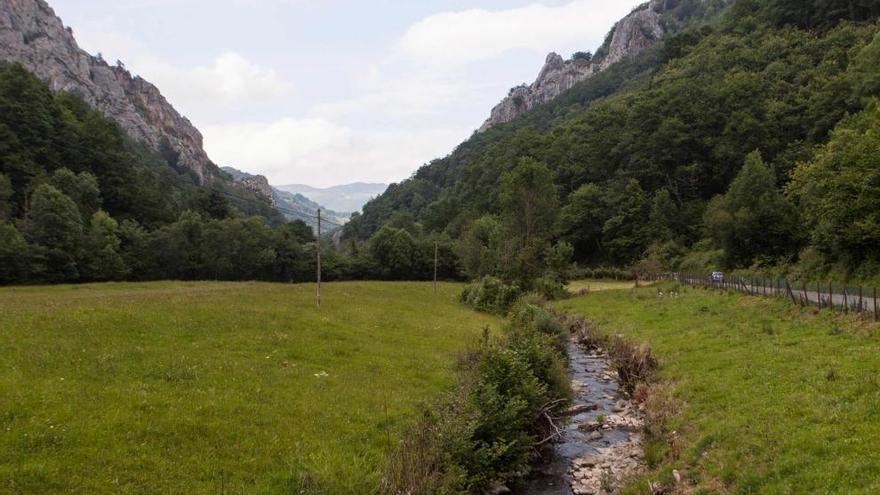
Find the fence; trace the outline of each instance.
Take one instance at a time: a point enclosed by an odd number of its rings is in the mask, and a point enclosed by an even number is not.
[[[815,306],[821,309],[839,310],[845,313],[871,315],[875,321],[880,321],[880,301],[877,288],[869,288],[858,286],[816,282],[809,283],[801,281],[793,282],[783,278],[741,277],[715,277],[689,273],[668,273],[654,275],[647,278],[654,280],[673,280],[686,285],[700,286],[705,288],[739,292],[755,296],[776,297],[790,299],[793,303],[803,306]]]

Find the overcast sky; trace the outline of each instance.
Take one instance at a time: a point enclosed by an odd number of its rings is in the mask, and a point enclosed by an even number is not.
[[[48,0],[67,25],[71,26],[80,45],[91,53],[101,52],[108,62],[123,61],[129,70],[156,84],[172,104],[204,133],[206,150],[214,162],[267,176],[272,184],[304,183],[321,187],[357,181],[395,182],[406,178],[425,162],[447,155],[485,121],[491,109],[513,85],[534,80],[548,52],[555,51],[566,57],[577,50],[596,50],[610,27],[640,2],[632,0],[544,0],[540,1],[458,0]]]

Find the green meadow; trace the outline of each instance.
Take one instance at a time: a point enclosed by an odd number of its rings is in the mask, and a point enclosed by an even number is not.
[[[648,445],[647,455],[654,467],[634,493],[645,493],[647,480],[663,480],[671,484],[673,469],[678,469],[688,487],[679,493],[744,493],[789,494],[814,493],[880,493],[880,375],[880,336],[875,323],[797,308],[785,301],[685,288],[678,299],[659,298],[657,286],[641,289],[599,292],[557,303],[557,307],[570,313],[588,316],[605,333],[620,333],[635,341],[649,343],[662,362],[658,379],[671,385],[674,394],[665,439]]]
[[[461,286],[442,283],[436,296],[428,283],[325,283],[322,309],[314,306],[314,284],[288,285],[262,283],[133,283],[0,289],[0,493],[146,494],[205,493],[307,493],[358,494],[374,492],[388,452],[423,405],[454,385],[456,357],[487,328],[499,325],[496,319],[466,309],[456,301]]]

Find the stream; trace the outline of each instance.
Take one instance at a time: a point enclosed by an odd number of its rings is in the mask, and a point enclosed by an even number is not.
[[[620,392],[615,371],[609,367],[609,358],[600,350],[587,352],[574,338],[569,345],[569,373],[575,395],[570,416],[564,426],[564,434],[551,453],[536,466],[532,478],[510,493],[521,495],[565,495],[610,494],[621,485],[622,481],[639,472],[644,461],[640,430],[643,424],[639,410]]]

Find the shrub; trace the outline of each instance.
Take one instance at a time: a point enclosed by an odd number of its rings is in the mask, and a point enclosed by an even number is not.
[[[553,300],[561,298],[567,294],[564,283],[556,277],[548,275],[546,275],[539,278],[535,281],[535,288],[537,292],[547,300]]]
[[[485,493],[502,482],[513,481],[529,473],[532,461],[540,446],[554,431],[551,418],[566,407],[571,396],[570,384],[565,367],[564,347],[560,350],[560,338],[566,331],[547,311],[531,301],[519,301],[512,311],[505,338],[492,342],[484,337],[479,354],[469,354],[464,363],[463,379],[460,387],[422,417],[393,453],[383,474],[381,493],[387,495],[409,495]],[[485,279],[465,290],[462,300],[498,300],[499,286],[496,281]]]
[[[521,294],[520,288],[515,285],[507,285],[499,279],[490,276],[486,276],[478,282],[475,282],[465,287],[460,296],[461,302],[475,309],[487,312],[501,314],[506,314]]]
[[[613,365],[619,376],[621,387],[632,396],[638,384],[648,382],[660,364],[653,354],[648,344],[634,344],[619,336],[614,336],[611,341],[610,355]]]

